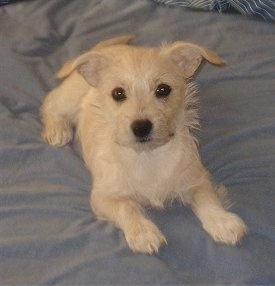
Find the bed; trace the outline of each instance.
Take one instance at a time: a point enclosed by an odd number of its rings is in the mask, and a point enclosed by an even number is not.
[[[180,5],[169,5],[168,1],[138,0],[104,0],[84,1],[64,0],[4,1],[0,9],[0,241],[0,285],[86,285],[101,285],[222,284],[275,284],[275,50],[275,28],[272,17],[264,20],[259,17],[242,15],[236,11],[220,10],[216,13],[184,8]],[[81,158],[81,152],[77,143],[61,148],[54,148],[44,143],[40,136],[41,129],[39,110],[46,93],[59,84],[54,75],[63,63],[101,40],[125,34],[136,34],[134,43],[147,46],[159,45],[162,41],[188,40],[215,50],[225,59],[228,65],[220,70],[207,65],[197,79],[200,90],[200,114],[202,130],[197,133],[202,160],[218,182],[227,186],[230,198],[234,203],[231,210],[243,217],[249,228],[248,236],[236,247],[217,244],[203,231],[198,220],[191,210],[176,203],[170,206],[164,211],[148,210],[149,214],[167,237],[168,245],[152,256],[132,253],[128,247],[121,231],[110,223],[97,220],[90,209],[89,198],[92,182]]]

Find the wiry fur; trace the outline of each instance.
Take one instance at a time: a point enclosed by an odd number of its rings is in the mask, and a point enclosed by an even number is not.
[[[205,230],[218,242],[236,244],[246,232],[246,226],[238,216],[227,211],[222,203],[226,188],[215,184],[201,162],[196,142],[191,130],[199,128],[197,105],[196,87],[192,80],[204,61],[217,65],[225,64],[215,52],[190,43],[176,42],[170,45],[166,44],[159,48],[144,48],[127,45],[133,36],[123,36],[99,44],[92,50],[67,63],[59,73],[59,77],[67,77],[60,86],[49,93],[42,106],[43,138],[52,145],[61,146],[69,142],[73,137],[72,126],[76,126],[78,136],[82,146],[84,159],[93,177],[93,188],[91,198],[91,206],[98,217],[111,221],[123,230],[131,250],[150,254],[158,251],[159,247],[167,242],[164,235],[146,216],[142,206],[164,207],[167,201],[178,199],[190,205],[202,223]],[[131,124],[137,120],[149,120],[152,124],[153,128],[145,142],[138,141],[131,129]],[[169,98],[156,98],[156,89],[162,82],[172,87]],[[115,102],[111,95],[116,86],[125,89],[126,99],[122,102]]]

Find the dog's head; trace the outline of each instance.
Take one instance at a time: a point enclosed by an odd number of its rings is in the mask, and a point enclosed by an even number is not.
[[[127,45],[133,36],[125,36],[99,44],[92,50],[69,62],[61,71],[61,75],[69,75],[75,68],[96,91],[91,108],[99,109],[114,140],[117,144],[140,150],[157,147],[167,143],[183,130],[188,130],[196,124],[195,114],[190,107],[194,102],[192,95],[192,80],[204,62],[208,62],[215,65],[223,65],[224,61],[213,51],[187,42],[176,42],[164,45],[158,48],[144,48]]]

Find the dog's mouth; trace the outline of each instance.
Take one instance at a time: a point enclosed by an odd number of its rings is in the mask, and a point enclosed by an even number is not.
[[[139,143],[144,143],[142,144],[152,141],[152,138],[148,136],[147,137],[141,138],[136,138],[136,142]]]
[[[119,146],[128,148],[139,152],[146,151],[150,151],[169,143],[170,141],[174,139],[175,135],[175,134],[174,130],[168,130],[165,132],[158,132],[154,131],[150,132],[145,132],[143,133],[148,133],[146,134],[142,134],[143,132],[139,132],[141,133],[136,132],[136,134],[132,131],[129,135],[131,136],[125,136],[125,134],[119,134],[119,132],[114,133],[114,138],[113,136],[115,143]]]
[[[164,138],[157,138],[149,137],[139,138],[135,138],[134,141],[126,141],[128,142],[118,140],[118,141],[115,142],[120,146],[132,149],[136,151],[137,152],[151,151],[156,149],[169,143],[174,138],[174,134],[173,133],[168,136]]]
[[[141,149],[153,149],[157,148],[166,144],[172,140],[174,136],[174,133],[170,133],[168,136],[161,138],[155,138],[151,136],[148,136],[140,138],[135,138],[135,143],[137,143],[132,146],[134,149],[136,148],[140,150]]]

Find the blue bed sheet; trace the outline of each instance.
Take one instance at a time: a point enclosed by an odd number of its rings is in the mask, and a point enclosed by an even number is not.
[[[275,21],[275,4],[274,0],[249,0],[251,1],[243,0],[185,0],[153,0],[160,4],[180,6],[194,9],[198,9],[212,11],[217,11],[220,13],[236,11],[244,15],[253,16],[266,20]]]

